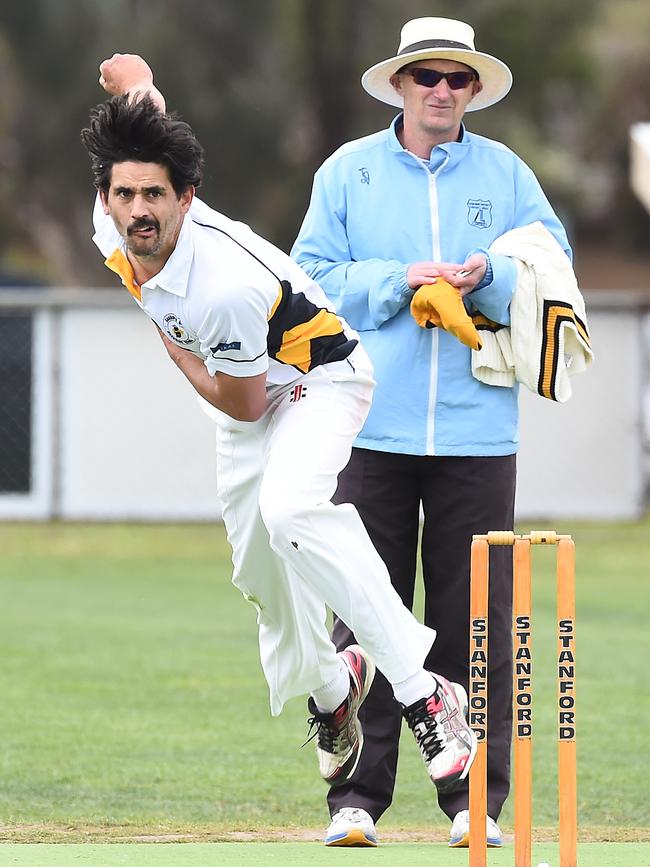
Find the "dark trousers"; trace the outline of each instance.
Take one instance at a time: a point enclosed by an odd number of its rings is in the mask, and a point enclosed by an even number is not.
[[[438,631],[425,667],[468,687],[470,549],[472,534],[513,527],[516,456],[490,457],[434,457],[405,455],[354,448],[349,464],[340,476],[334,503],[351,502],[356,506],[378,552],[386,564],[393,584],[407,607],[413,607],[421,503],[424,516],[421,550],[425,596],[424,622]],[[509,790],[512,710],[512,548],[495,546],[490,552],[488,759],[488,815],[497,820]],[[371,689],[359,712],[365,738],[362,756],[352,779],[347,784],[329,790],[328,801],[331,815],[346,805],[364,808],[376,822],[392,802],[397,766],[401,713],[388,682],[378,671]],[[438,796],[439,806],[450,819],[468,807],[468,781],[458,791]],[[337,618],[332,636],[339,651],[356,640],[346,625]]]

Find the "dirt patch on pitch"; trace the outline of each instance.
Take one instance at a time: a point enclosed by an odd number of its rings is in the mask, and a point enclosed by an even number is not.
[[[205,826],[181,829],[162,826],[96,825],[15,824],[11,825],[0,825],[0,842],[11,843],[134,843],[279,842],[310,842],[322,840],[323,829],[290,828],[286,829],[263,828],[224,829]],[[650,842],[650,828],[628,828],[591,826],[581,828],[579,834],[580,842]],[[379,827],[380,841],[387,843],[438,843],[448,840],[448,828],[385,828]],[[558,840],[557,828],[536,828],[532,838],[537,842],[553,842]],[[511,829],[505,829],[504,841],[507,845],[512,842]]]

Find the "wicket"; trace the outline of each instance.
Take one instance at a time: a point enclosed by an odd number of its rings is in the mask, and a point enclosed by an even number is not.
[[[577,867],[577,790],[576,767],[575,677],[575,549],[571,536],[558,534],[554,531],[532,531],[524,536],[508,531],[492,531],[484,535],[475,535],[472,540],[470,582],[469,721],[477,736],[478,744],[476,756],[470,772],[469,795],[470,824],[469,867],[487,867],[486,815],[487,809],[488,630],[489,554],[490,545],[508,545],[513,547],[513,662],[514,772],[514,867],[531,867],[532,811],[532,660],[531,545],[556,545],[557,567],[557,672],[558,694],[557,721],[560,867]]]

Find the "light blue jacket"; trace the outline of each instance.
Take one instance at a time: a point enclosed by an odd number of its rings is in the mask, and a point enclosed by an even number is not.
[[[356,442],[358,447],[419,455],[504,455],[518,451],[517,387],[485,386],[471,376],[470,349],[442,329],[421,329],[410,316],[409,305],[413,292],[406,283],[406,267],[417,261],[463,262],[471,252],[484,251],[503,232],[540,220],[572,258],[566,234],[531,170],[508,147],[462,129],[462,140],[435,146],[428,163],[403,149],[395,133],[401,114],[388,129],[346,144],[325,161],[315,176],[310,205],[291,255],[323,289],[349,324],[358,331],[374,365],[377,384],[370,414]],[[509,306],[516,282],[516,262],[504,256],[491,255],[492,280],[469,295],[466,302],[494,321],[509,325]]]

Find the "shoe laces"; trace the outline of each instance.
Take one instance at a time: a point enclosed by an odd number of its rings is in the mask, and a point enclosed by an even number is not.
[[[371,818],[367,812],[361,808],[349,807],[342,807],[335,815],[332,819],[339,820],[345,820],[351,822],[360,823],[366,821]]]
[[[322,750],[332,754],[338,754],[348,748],[351,742],[351,728],[349,724],[350,716],[348,712],[347,700],[333,712],[321,712],[317,710],[313,700],[309,700],[309,708],[313,715],[307,721],[309,726],[307,740],[302,744],[303,748],[315,738],[317,738],[318,747]]]
[[[413,732],[424,757],[428,763],[444,750],[444,739],[441,734],[440,727],[428,705],[430,698],[424,698],[404,709],[403,713],[409,727]]]

